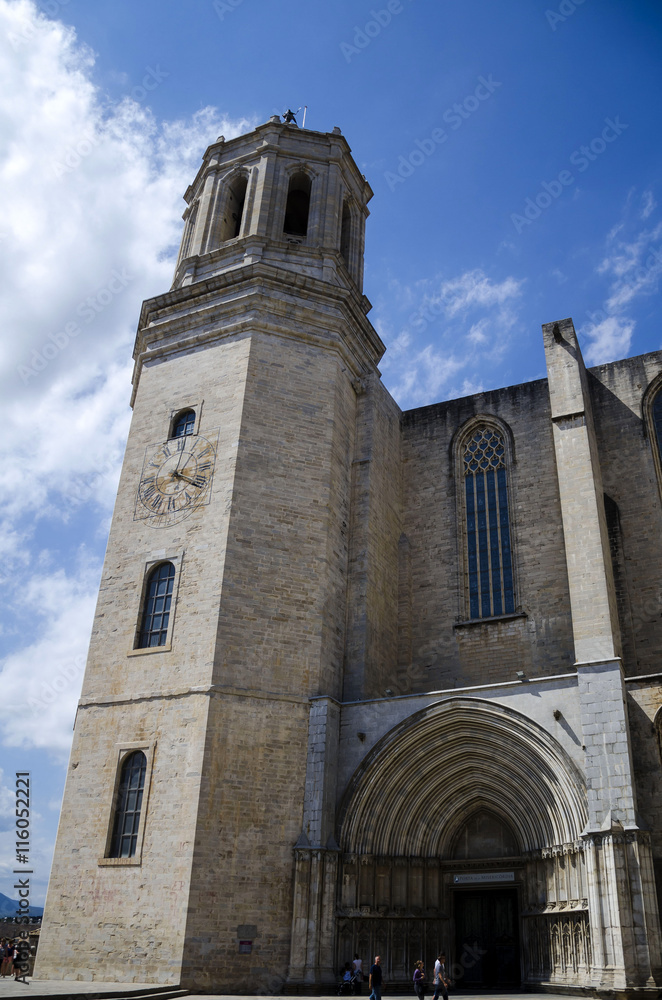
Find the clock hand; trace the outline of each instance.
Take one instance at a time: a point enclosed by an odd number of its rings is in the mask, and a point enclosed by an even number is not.
[[[177,475],[183,455],[184,455],[185,445],[186,441],[184,436],[183,440],[182,438],[175,439],[179,442],[180,440],[182,443],[181,448],[179,448],[179,452],[175,469],[173,474]]]
[[[187,476],[175,470],[172,473],[173,476],[179,479],[182,479],[195,486],[199,488],[201,484],[193,480]]]

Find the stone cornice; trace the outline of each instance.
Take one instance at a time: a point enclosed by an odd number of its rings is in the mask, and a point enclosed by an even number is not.
[[[155,360],[159,360],[214,344],[223,339],[260,333],[296,339],[323,349],[338,351],[355,379],[373,371],[386,348],[365,315],[362,297],[356,288],[348,289],[261,262],[246,265],[155,297],[143,303],[134,353],[133,404],[143,364]],[[295,314],[297,330],[292,322]]]
[[[271,691],[243,689],[228,685],[213,684],[206,686],[173,689],[169,691],[147,691],[107,698],[98,697],[80,698],[78,705],[78,709],[150,701],[169,700],[195,696],[210,697],[246,698],[267,701],[282,701],[304,706],[308,705],[310,700],[306,697]]]

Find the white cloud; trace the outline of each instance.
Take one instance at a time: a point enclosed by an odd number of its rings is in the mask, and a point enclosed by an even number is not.
[[[380,334],[389,347],[381,365],[390,390],[401,406],[407,407],[427,404],[442,396],[448,398],[469,393],[473,384],[482,387],[482,379],[476,379],[475,368],[487,362],[492,364],[508,350],[518,318],[516,306],[524,282],[509,276],[499,282],[492,281],[481,269],[473,269],[452,278],[437,277],[418,281],[415,286],[398,287],[399,304],[411,311],[397,334],[392,334],[393,318],[377,324]],[[456,376],[465,368],[472,368],[472,374],[458,383]],[[443,346],[437,347],[431,341],[431,334]]]
[[[429,344],[408,359],[406,364],[402,369],[394,390],[395,396],[407,398],[415,405],[422,405],[439,396],[441,389],[447,386],[452,378],[464,366],[464,361],[436,350]]]
[[[651,191],[649,189],[643,193],[642,198],[641,219],[647,219],[657,206],[657,204]]]
[[[464,379],[460,388],[457,394],[459,396],[464,396],[473,395],[483,391],[484,387],[481,381],[477,381],[470,378]]]
[[[111,507],[114,500],[130,415],[127,398],[131,372],[131,365],[109,364],[104,371],[90,363],[79,363],[72,372],[63,372],[53,380],[44,394],[34,399],[19,396],[7,417],[5,428],[9,430],[0,449],[3,453],[3,476],[0,480],[0,502],[5,517],[17,517],[31,511],[36,516],[49,516],[68,521],[81,506],[90,501],[106,508]],[[14,446],[19,439],[21,444],[20,450]]]
[[[10,829],[14,829],[15,813],[15,790],[4,784],[4,772],[0,767],[0,831],[5,831]]]
[[[199,165],[201,152],[221,131],[231,137],[249,123],[228,121],[212,108],[202,109],[189,120],[158,124],[149,109],[128,97],[109,109],[89,79],[93,58],[89,50],[77,43],[73,30],[40,17],[29,0],[0,1],[0,113],[5,141],[0,151],[0,178],[3,194],[0,295],[4,309],[6,335],[3,346],[2,387],[7,395],[42,395],[52,380],[84,360],[102,366],[130,352],[140,298],[168,289],[181,230],[182,195]],[[39,24],[31,42],[15,48],[9,39]]]
[[[487,341],[487,331],[489,324],[489,319],[485,317],[471,326],[466,338],[470,343],[477,344],[485,344]]]
[[[71,670],[85,656],[100,566],[96,556],[55,571],[68,547],[49,551],[49,530],[67,524],[75,537],[78,525],[104,522],[112,506],[128,425],[132,342],[142,299],[168,290],[182,227],[183,194],[198,168],[203,150],[221,133],[230,138],[256,123],[232,120],[207,107],[185,120],[158,123],[148,106],[149,94],[143,87],[110,106],[92,80],[94,54],[77,40],[74,30],[41,15],[32,0],[0,0],[0,184],[4,193],[0,213],[0,308],[3,318],[0,352],[0,387],[4,404],[1,450],[0,507],[4,634],[18,645],[3,663],[0,685],[3,695],[3,740],[6,746],[30,745],[62,752],[69,744],[75,703],[82,675]],[[17,725],[17,708],[41,697],[45,704],[38,714],[28,710]],[[149,81],[153,89],[169,77],[166,65]],[[47,685],[62,684],[50,701]]]
[[[662,222],[640,230],[639,219],[649,217],[657,206],[649,190],[642,195],[643,209],[635,216],[635,193],[632,189],[628,194],[622,220],[609,231],[606,240],[607,253],[595,270],[608,280],[606,295],[601,309],[590,311],[591,324],[584,332],[590,342],[583,353],[588,364],[603,364],[628,355],[637,321],[632,316],[626,315],[640,296],[652,294],[656,291],[662,274],[662,249],[658,243],[662,238]]]
[[[523,282],[510,277],[499,283],[494,283],[478,268],[448,281],[442,282],[438,296],[432,295],[430,301],[443,301],[446,314],[451,317],[462,311],[466,311],[476,306],[489,307],[500,305],[520,295]]]
[[[100,564],[81,553],[75,574],[69,576],[61,569],[49,574],[34,573],[14,602],[16,625],[33,639],[2,660],[3,723],[3,742],[5,746],[38,747],[67,753],[71,742],[71,728],[82,680],[100,573]]]
[[[585,333],[590,342],[583,352],[587,365],[596,365],[605,363],[627,356],[630,346],[635,326],[635,321],[627,318],[611,316],[598,323],[589,326]]]
[[[652,245],[662,237],[662,222],[652,229],[645,229],[636,234],[635,238],[630,240],[616,240],[613,229],[608,238],[609,253],[602,261],[598,267],[598,272],[604,274],[610,274],[619,279],[627,276],[641,267],[647,254],[653,249]]]
[[[559,285],[565,284],[568,280],[568,275],[563,272],[558,268],[553,268],[551,274],[557,281]]]

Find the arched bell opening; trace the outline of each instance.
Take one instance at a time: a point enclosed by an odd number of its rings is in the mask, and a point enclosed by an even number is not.
[[[240,235],[246,197],[248,178],[245,174],[238,174],[227,186],[227,193],[218,238],[221,244]]]
[[[290,180],[288,189],[283,230],[284,234],[288,236],[307,237],[311,190],[311,179],[304,172],[297,172]]]

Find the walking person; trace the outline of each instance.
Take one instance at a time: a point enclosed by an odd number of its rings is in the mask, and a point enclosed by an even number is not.
[[[0,975],[4,978],[12,975],[13,965],[14,945],[12,940],[6,940],[5,943],[3,958],[0,970]]]
[[[14,940],[7,951],[9,963],[8,970],[8,974],[16,979],[20,976],[19,956],[19,952],[16,939]]]
[[[370,967],[369,980],[370,996],[371,1000],[382,1000],[382,976],[381,959],[378,954],[374,960],[374,964]]]
[[[416,963],[413,978],[414,990],[419,1000],[424,1000],[425,994],[425,977],[424,964],[421,959]]]
[[[28,967],[25,961],[26,956],[25,949],[28,943],[18,939],[15,942],[13,954],[13,973],[15,981],[27,982],[25,978],[25,974]]]
[[[362,961],[358,954],[355,954],[352,964],[354,979],[353,985],[355,994],[361,994],[361,985],[363,980]]]
[[[448,992],[447,988],[451,983],[446,970],[446,958],[445,953],[441,952],[437,958],[434,969],[434,983],[435,989],[434,996],[434,1000],[439,1000],[440,994],[444,1000],[448,1000]]]

